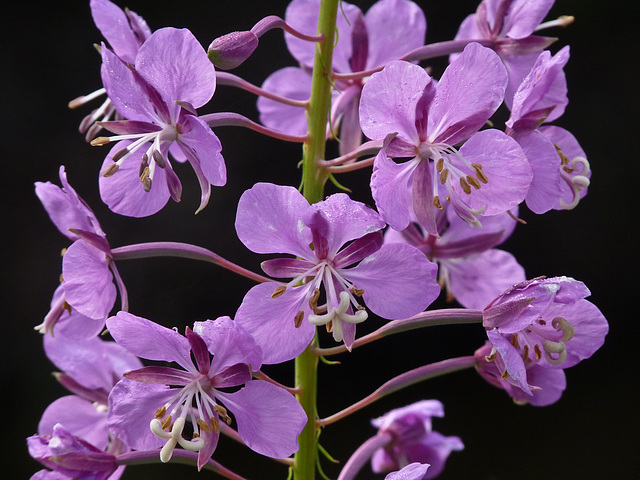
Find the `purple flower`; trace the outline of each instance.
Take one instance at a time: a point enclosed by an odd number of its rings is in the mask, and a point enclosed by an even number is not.
[[[397,470],[415,462],[430,464],[425,476],[416,478],[431,479],[440,474],[451,451],[458,451],[464,448],[462,441],[456,436],[446,437],[432,430],[431,421],[432,417],[444,417],[444,406],[438,400],[424,400],[405,407],[393,410],[371,422],[379,429],[379,433],[390,433],[395,439],[385,447],[376,451],[372,457],[372,470],[377,473]]]
[[[107,317],[115,302],[117,291],[113,282],[114,276],[119,280],[119,275],[111,254],[111,249],[105,234],[91,209],[87,205],[77,194],[68,182],[64,166],[61,166],[59,172],[62,188],[49,182],[35,182],[36,194],[53,222],[61,233],[74,242],[64,253],[62,272],[63,281],[54,295],[51,310],[39,328],[44,332],[53,332],[54,325],[61,318],[66,321],[69,332],[77,327],[77,335],[89,337],[96,335],[102,328]],[[123,284],[118,280],[121,295],[126,296]]]
[[[558,127],[539,127],[544,122],[553,121],[562,115],[568,102],[566,81],[563,69],[569,58],[569,47],[564,47],[552,58],[547,50],[539,55],[533,68],[518,88],[513,101],[511,116],[506,123],[507,127],[506,132],[520,143],[532,167],[533,179],[526,200],[527,206],[534,212],[540,214],[552,209],[570,209],[575,207],[581,198],[586,195],[590,174],[589,164],[584,153],[575,139],[570,133]]]
[[[139,48],[152,33],[150,29],[143,18],[129,9],[123,10],[108,0],[91,0],[90,4],[92,16],[96,25],[116,55],[126,62],[133,64]],[[115,107],[108,97],[100,107],[94,110],[83,119],[79,128],[81,133],[86,133],[87,142],[92,140],[101,128],[95,121],[108,121],[116,114]],[[106,89],[102,88],[92,93],[78,98],[69,103],[71,108],[75,108],[103,95],[106,94]],[[118,120],[122,117],[117,114]]]
[[[494,51],[472,42],[455,61],[450,64],[437,84],[421,67],[404,62],[390,62],[381,73],[374,74],[364,87],[360,107],[360,120],[364,134],[374,140],[385,140],[385,146],[376,157],[371,182],[372,194],[382,216],[395,230],[404,230],[414,215],[431,235],[438,235],[433,206],[440,208],[446,197],[458,215],[472,225],[480,225],[477,215],[492,216],[513,208],[525,198],[532,176],[531,169],[517,141],[494,129],[478,131],[501,104],[506,83],[506,71]],[[402,164],[394,163],[392,157],[407,157],[412,159]],[[466,140],[460,148],[454,146]]]
[[[510,376],[505,374],[506,370],[502,357],[495,352],[491,343],[488,342],[474,353],[477,360],[476,370],[483,378],[491,384],[506,391],[512,398],[514,402],[521,405],[529,403],[535,406],[546,406],[554,403],[559,400],[566,387],[566,377],[563,369],[544,368],[528,358],[524,360],[527,379],[530,388],[530,392],[525,393],[520,387]]]
[[[358,72],[381,66],[423,45],[426,32],[426,21],[422,10],[413,2],[406,0],[379,0],[363,15],[359,8],[344,1],[337,19],[338,36],[333,55],[333,70],[337,73]],[[315,45],[287,34],[285,38],[290,52],[300,64],[300,68],[288,67],[277,71],[267,78],[262,87],[266,90],[294,99],[301,100],[308,99],[311,89],[311,73]],[[340,125],[340,152],[345,155],[360,145],[362,137],[358,117],[358,106],[364,80],[358,79],[350,81],[336,81],[333,95],[331,117],[334,130]],[[283,105],[261,96],[257,103],[262,123],[273,129],[295,135],[304,135],[307,130],[305,109]],[[293,0],[287,8],[285,19],[293,28],[305,33],[316,33],[320,0]]]
[[[119,140],[105,160],[100,181],[100,190],[103,201],[116,213],[136,217],[148,216],[160,210],[171,196],[176,202],[180,200],[182,187],[167,154],[181,162],[188,161],[194,169],[202,190],[201,201],[198,211],[205,207],[209,199],[212,185],[220,186],[226,184],[226,171],[219,140],[206,123],[197,117],[195,109],[210,101],[215,89],[215,70],[206,53],[190,31],[184,29],[165,28],[155,31],[140,48],[133,66],[123,61],[103,44],[102,50],[103,62],[102,71],[103,83],[118,112],[128,120],[101,123],[103,126],[117,135],[113,137],[98,137],[91,144],[100,145]]]
[[[408,245],[396,244],[383,245],[381,230],[386,224],[375,211],[343,194],[336,194],[312,206],[295,188],[264,183],[259,183],[243,194],[239,202],[236,223],[237,236],[251,250],[257,253],[286,253],[299,257],[273,259],[262,262],[262,268],[268,275],[278,278],[294,278],[286,284],[263,283],[252,288],[245,297],[235,319],[252,334],[260,345],[277,345],[279,350],[264,348],[264,363],[279,363],[293,358],[301,353],[314,337],[315,325],[328,325],[336,341],[343,341],[349,348],[355,339],[355,325],[367,319],[368,314],[357,298],[362,297],[371,311],[387,319],[406,318],[422,311],[438,296],[439,288],[435,282],[436,267],[418,250]],[[322,284],[324,287],[326,306],[319,305]]]
[[[532,395],[531,381],[527,376],[527,363],[531,362],[543,368],[560,369],[568,368],[589,357],[604,343],[604,338],[608,331],[608,323],[597,307],[585,299],[590,293],[583,283],[567,277],[534,279],[515,285],[496,298],[483,312],[483,324],[493,347],[489,358],[493,357],[495,352],[499,354],[504,366],[496,364],[503,380],[511,378],[511,383],[518,386],[527,394]]]
[[[493,40],[493,48],[500,56],[509,74],[509,80],[506,90],[505,103],[509,106],[516,90],[531,68],[539,52],[548,46],[554,39],[532,35],[539,26],[553,4],[555,0],[483,0],[479,5],[475,14],[469,15],[462,23],[454,40],[472,39],[477,40]],[[454,60],[458,54],[453,54],[450,60]]]
[[[438,281],[447,293],[447,301],[455,299],[466,308],[482,309],[501,292],[510,286],[525,280],[524,270],[509,252],[492,248],[505,241],[514,230],[516,221],[506,213],[488,217],[481,217],[483,229],[473,229],[450,209],[446,207],[442,210],[436,210],[436,220],[439,236],[428,234],[418,223],[411,223],[402,233],[390,228],[385,235],[385,242],[400,242],[412,245],[425,253],[430,260],[438,264]],[[517,215],[517,208],[512,214]]]
[[[54,472],[41,471],[31,478],[48,479],[72,478],[79,480],[105,480],[109,478],[116,480],[120,475],[111,477],[118,467],[115,455],[100,450],[89,443],[75,436],[61,425],[57,424],[50,435],[36,435],[28,438],[27,443],[30,455]]]
[[[393,472],[389,474],[385,477],[385,480],[423,480],[427,478],[426,474],[430,465],[415,462],[408,465],[397,472]]]
[[[283,389],[261,380],[252,380],[252,370],[257,371],[261,365],[261,351],[251,336],[235,322],[227,317],[195,323],[193,330],[186,328],[186,339],[176,331],[158,325],[148,320],[120,311],[116,316],[107,320],[108,329],[117,342],[136,355],[152,360],[178,363],[182,368],[151,366],[125,373],[126,378],[117,383],[109,397],[109,428],[135,449],[151,449],[162,447],[160,457],[163,462],[168,462],[177,443],[189,451],[198,451],[198,469],[202,468],[211,456],[218,442],[220,421],[230,424],[234,415],[240,437],[251,448],[258,453],[275,458],[286,458],[298,449],[297,438],[307,421],[306,413],[292,395]],[[190,441],[182,436],[187,419],[191,421],[194,434]],[[230,393],[228,389],[240,386],[239,390]]]

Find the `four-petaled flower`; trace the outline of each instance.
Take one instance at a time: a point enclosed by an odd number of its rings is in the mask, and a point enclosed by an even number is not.
[[[203,48],[188,29],[163,28],[153,33],[140,48],[135,58],[135,65],[130,65],[122,60],[103,44],[101,51],[103,60],[102,73],[103,83],[118,112],[128,120],[103,122],[99,124],[117,135],[113,137],[99,137],[92,141],[93,146],[118,141],[104,161],[100,182],[100,190],[103,201],[116,213],[136,217],[148,216],[160,210],[170,198],[180,201],[182,188],[168,155],[181,162],[188,161],[196,173],[202,192],[199,210],[205,207],[210,197],[211,185],[220,186],[226,184],[226,169],[222,155],[220,141],[207,124],[197,116],[195,109],[211,100],[216,85],[215,70]]]
[[[435,281],[436,267],[420,251],[409,245],[393,244],[384,245],[381,230],[386,224],[375,211],[343,194],[335,194],[312,206],[295,188],[264,183],[259,183],[243,194],[239,202],[236,223],[237,236],[251,250],[257,253],[287,253],[299,257],[273,259],[262,262],[262,268],[268,275],[278,278],[294,278],[286,284],[263,283],[252,288],[245,297],[235,317],[254,337],[259,344],[277,346],[263,356],[264,363],[277,363],[294,358],[306,348],[314,336],[316,325],[327,325],[336,341],[343,341],[349,348],[355,339],[355,325],[367,319],[368,314],[357,298],[362,297],[371,311],[387,319],[406,318],[422,311],[439,295],[439,288]],[[326,306],[319,304],[322,284],[324,287]]]
[[[534,387],[527,375],[527,367],[530,362],[545,368],[560,369],[568,368],[589,357],[604,343],[604,338],[608,331],[608,323],[597,307],[584,298],[591,294],[583,283],[567,277],[533,279],[516,285],[499,295],[483,312],[483,324],[493,348],[487,360],[501,358],[500,364],[495,364],[500,368],[501,380],[508,380],[530,396]]]
[[[525,198],[532,176],[531,167],[517,142],[497,129],[479,130],[501,104],[508,75],[496,53],[476,43],[470,43],[455,61],[450,64],[437,84],[421,67],[405,62],[390,62],[383,71],[373,75],[364,87],[360,107],[360,122],[365,135],[374,140],[385,140],[385,145],[375,159],[371,182],[372,194],[381,215],[395,230],[404,230],[414,215],[430,234],[438,235],[434,207],[441,208],[444,201],[448,199],[456,213],[470,224],[480,226],[477,215],[492,216],[513,208]],[[391,157],[412,158],[406,162],[397,165]],[[455,145],[467,140],[460,148]]]
[[[442,403],[436,400],[424,400],[398,409],[395,409],[372,421],[373,425],[379,429],[379,433],[390,433],[394,439],[386,447],[377,450],[373,455],[371,461],[373,471],[377,473],[396,470],[416,462],[429,464],[429,468],[424,477],[418,477],[426,480],[434,478],[442,472],[446,460],[451,452],[461,450],[465,447],[459,437],[452,436],[448,437],[432,430],[431,417],[444,417],[444,408]]]
[[[167,463],[178,444],[189,451],[198,451],[198,468],[202,468],[210,458],[218,442],[221,421],[231,425],[233,412],[240,437],[244,443],[258,453],[275,458],[286,458],[298,449],[297,438],[307,421],[306,414],[293,395],[276,385],[260,380],[252,380],[252,371],[257,371],[261,365],[261,351],[250,335],[229,317],[221,317],[215,321],[195,322],[193,330],[186,328],[186,338],[176,331],[124,312],[120,312],[107,320],[107,328],[118,343],[137,356],[151,360],[175,362],[183,369],[161,366],[150,366],[125,373],[125,378],[116,384],[109,398],[109,428],[134,449],[150,449],[162,446],[159,459]],[[193,439],[184,439],[183,432],[187,420],[191,420]],[[227,391],[241,386],[239,390],[232,392]]]

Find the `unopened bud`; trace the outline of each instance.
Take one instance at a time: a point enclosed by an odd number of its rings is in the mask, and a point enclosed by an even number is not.
[[[257,47],[259,42],[258,38],[252,31],[240,31],[227,34],[217,38],[211,43],[208,49],[208,56],[211,62],[217,67],[223,70],[229,70],[237,67],[245,61],[254,51]]]

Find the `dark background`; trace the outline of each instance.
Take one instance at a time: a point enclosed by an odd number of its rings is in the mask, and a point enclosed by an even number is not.
[[[548,18],[564,14],[576,15],[576,21],[570,28],[549,32],[561,38],[552,50],[571,44],[571,59],[566,69],[571,103],[557,123],[573,132],[587,153],[594,174],[589,194],[573,212],[554,212],[538,217],[523,211],[528,224],[519,228],[504,247],[516,255],[529,277],[567,275],[586,282],[592,292],[592,299],[610,321],[610,332],[604,347],[588,360],[567,371],[568,387],[559,403],[543,408],[515,406],[505,393],[483,382],[473,370],[414,386],[324,430],[320,442],[342,463],[361,442],[375,433],[368,420],[397,407],[429,397],[443,401],[447,416],[434,422],[435,430],[462,437],[467,449],[453,454],[441,478],[514,479],[563,479],[632,478],[637,468],[638,417],[637,374],[637,316],[632,303],[636,298],[637,243],[638,119],[638,40],[634,20],[639,12],[616,2],[557,1]],[[43,320],[60,273],[60,250],[69,243],[52,225],[33,192],[33,181],[58,182],[58,165],[65,164],[71,184],[94,209],[113,246],[156,240],[192,242],[255,270],[262,258],[247,251],[239,242],[232,227],[239,195],[258,181],[298,185],[300,148],[237,129],[218,128],[228,169],[228,186],[214,189],[210,205],[195,217],[200,191],[189,168],[177,170],[185,189],[181,204],[172,203],[152,218],[138,220],[115,216],[99,200],[96,177],[106,150],[88,146],[75,129],[88,110],[68,111],[66,102],[99,87],[99,58],[91,44],[101,41],[86,2],[21,2],[19,11],[3,12],[0,49],[2,164],[2,356],[3,469],[13,478],[26,478],[41,467],[27,455],[24,438],[35,433],[40,415],[49,402],[66,393],[49,374],[54,368],[42,352],[41,337],[31,329]],[[184,326],[198,320],[233,314],[251,283],[213,266],[184,260],[156,259],[122,262],[118,265],[130,293],[131,311],[169,326]],[[399,335],[339,357],[341,366],[320,366],[319,414],[323,417],[342,409],[401,372],[436,360],[472,353],[483,341],[482,328],[459,326]],[[248,28],[267,14],[283,15],[287,2],[238,0],[234,2],[131,0],[121,4],[143,15],[152,29],[168,26],[189,27],[205,47],[220,34]],[[461,20],[477,6],[475,1],[420,1],[428,17],[427,41],[452,39]],[[255,55],[236,73],[259,85],[269,73],[293,62],[278,31],[265,35]],[[286,478],[286,470],[223,438],[214,458],[250,478]],[[211,103],[200,112],[237,111],[257,119],[254,97],[220,86]],[[193,467],[169,466],[130,468],[123,478],[146,479],[171,474],[184,478],[202,478]],[[365,202],[367,172],[340,177]],[[265,370],[282,381],[291,383],[292,364]],[[325,462],[325,470],[335,478],[339,469]],[[360,332],[382,324],[372,318]],[[434,73],[441,73],[444,64],[434,64]],[[365,10],[372,2],[354,2]]]

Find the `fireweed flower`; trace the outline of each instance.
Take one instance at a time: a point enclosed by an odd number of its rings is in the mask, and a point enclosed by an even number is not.
[[[114,53],[124,61],[131,64],[135,64],[135,58],[140,47],[152,32],[143,18],[134,12],[127,9],[123,10],[108,0],[91,0],[90,4],[93,20]],[[96,135],[100,128],[96,121],[108,121],[116,114],[115,107],[108,97],[100,107],[94,110],[83,119],[79,128],[80,133],[86,133],[86,141],[91,141]],[[78,98],[69,103],[70,108],[76,108],[106,94],[106,90],[102,88],[92,93]]]
[[[481,217],[483,229],[473,229],[450,209],[446,206],[442,209],[435,212],[439,236],[431,235],[417,223],[411,223],[402,233],[390,228],[385,234],[385,242],[400,242],[412,245],[425,253],[430,260],[438,264],[438,282],[445,290],[449,301],[455,299],[466,308],[481,309],[487,305],[501,292],[510,286],[525,280],[524,270],[512,254],[494,247],[508,239],[517,224],[514,218],[505,213],[489,217]],[[517,209],[510,212],[517,216]]]
[[[534,279],[515,285],[498,296],[483,312],[483,324],[493,348],[488,356],[488,361],[500,356],[505,365],[495,364],[501,371],[501,379],[511,378],[512,382],[527,394],[532,395],[531,381],[527,376],[527,363],[532,362],[543,368],[560,369],[568,368],[589,357],[604,343],[604,338],[608,331],[608,323],[597,307],[583,298],[591,294],[583,283],[567,277]]]
[[[107,412],[108,396],[113,386],[121,377],[124,372],[142,367],[139,359],[114,342],[103,341],[96,337],[80,340],[67,337],[61,330],[57,328],[55,337],[48,336],[44,337],[44,345],[47,356],[62,372],[55,374],[58,381],[75,395],[62,396],[46,408],[38,425],[38,433],[40,437],[54,436],[57,424],[62,424],[69,433],[87,442],[99,450],[115,455],[129,451],[128,447],[118,438],[109,434],[107,426]],[[114,480],[122,474],[123,466],[109,478]]]
[[[374,453],[371,460],[372,470],[377,473],[386,472],[400,469],[410,464],[417,462],[430,465],[426,475],[418,478],[431,479],[440,474],[444,468],[446,460],[452,451],[460,451],[465,447],[459,437],[452,436],[448,437],[432,430],[432,417],[444,417],[444,409],[442,403],[436,400],[424,400],[405,407],[393,410],[382,416],[372,421],[373,426],[377,427],[380,433],[390,433],[393,438],[392,442]]]
[[[42,325],[38,327],[42,332],[53,332],[54,325],[61,318],[74,325],[71,330],[77,329],[76,334],[91,337],[100,331],[115,302],[116,296],[115,278],[122,295],[127,296],[111,254],[111,248],[101,227],[93,212],[71,186],[68,182],[64,166],[60,166],[59,174],[62,188],[49,182],[35,182],[36,194],[53,222],[61,233],[75,242],[64,251],[62,271],[62,283],[54,295],[51,309]]]
[[[399,58],[414,49],[424,45],[426,30],[426,22],[423,11],[413,2],[406,0],[382,0],[375,3],[364,16],[359,8],[344,1],[337,19],[338,36],[333,55],[333,71],[337,73],[348,73],[368,70]],[[285,39],[289,50],[301,67],[289,67],[276,71],[265,80],[262,88],[289,98],[303,100],[308,99],[311,91],[311,74],[315,45],[286,34]],[[340,127],[340,153],[345,154],[360,146],[362,138],[358,117],[358,106],[364,78],[350,81],[336,81],[333,95],[331,116],[334,132]],[[308,131],[304,109],[285,105],[260,97],[257,104],[262,123],[276,130],[295,135],[303,135]],[[320,0],[293,0],[286,10],[285,19],[293,28],[306,33],[316,33]]]
[[[194,169],[202,190],[201,200],[198,211],[205,207],[211,194],[211,185],[220,186],[226,184],[226,169],[221,152],[220,141],[205,122],[198,118],[195,109],[210,101],[215,89],[215,70],[206,53],[190,31],[184,29],[165,28],[155,31],[140,48],[133,67],[125,62],[104,45],[102,49],[103,64],[102,69],[103,83],[118,112],[128,120],[104,122],[100,124],[117,135],[112,137],[100,137],[93,140],[92,145],[103,145],[118,140],[104,161],[99,190],[103,200],[114,212],[133,217],[143,217],[158,212],[170,198],[180,201],[182,188],[168,155],[181,162],[188,161]]]
[[[405,62],[390,62],[381,72],[374,74],[364,87],[360,105],[360,122],[365,135],[374,140],[385,140],[385,145],[375,159],[371,182],[372,194],[380,213],[393,229],[404,230],[414,215],[430,234],[437,235],[434,208],[440,208],[447,199],[456,213],[471,225],[481,226],[477,215],[492,216],[513,208],[525,198],[532,177],[531,168],[517,142],[496,129],[479,130],[501,104],[506,83],[506,72],[496,53],[476,43],[470,43],[455,61],[450,64],[437,84],[421,67]],[[411,158],[406,162],[397,165],[391,158]],[[440,199],[439,185],[444,187],[445,197]],[[460,148],[455,145],[467,140]]]
[[[257,371],[261,365],[261,351],[251,336],[228,316],[214,321],[196,322],[193,330],[186,328],[186,338],[176,331],[124,312],[120,312],[106,321],[111,334],[118,343],[139,357],[159,361],[176,362],[181,368],[158,366],[145,367],[124,374],[125,378],[116,384],[109,398],[109,428],[134,449],[144,450],[161,447],[160,460],[167,462],[178,444],[189,451],[198,451],[198,469],[202,468],[211,456],[218,442],[220,421],[230,424],[235,417],[240,438],[252,449],[261,454],[276,458],[286,458],[298,449],[297,438],[308,419],[300,405],[290,393],[279,387],[261,380],[252,380],[252,370]],[[193,439],[185,439],[182,432],[188,419],[192,423]],[[231,393],[227,390],[243,387]]]
[[[505,103],[509,106],[516,90],[533,65],[539,52],[552,43],[555,39],[532,35],[538,28],[553,4],[555,0],[483,0],[479,5],[475,14],[469,15],[462,23],[456,35],[455,40],[471,39],[476,40],[489,40],[493,42],[492,48],[499,54],[509,74],[509,80],[506,90]],[[458,54],[452,54],[449,59],[453,61]]]
[[[30,455],[52,471],[42,470],[31,477],[31,479],[42,480],[61,480],[67,478],[82,480],[117,480],[122,472],[117,473],[118,466],[115,455],[101,450],[80,438],[76,437],[61,424],[57,424],[53,428],[52,433],[47,435],[36,435],[28,438],[27,443]]]
[[[527,380],[531,389],[530,392],[525,393],[515,381],[509,375],[504,378],[505,364],[500,355],[492,354],[493,345],[488,341],[484,346],[477,350],[474,354],[477,360],[476,371],[489,383],[506,391],[516,404],[530,404],[536,406],[546,406],[554,403],[559,400],[566,387],[566,377],[564,370],[547,368],[539,365],[528,358],[524,360]]]
[[[581,198],[585,196],[590,182],[590,171],[589,164],[584,153],[575,139],[570,133],[559,127],[539,127],[544,122],[549,122],[561,117],[568,102],[566,80],[563,69],[569,58],[569,48],[567,45],[552,57],[546,50],[539,55],[532,69],[518,88],[513,100],[511,116],[506,123],[506,133],[518,141],[530,162],[533,172],[533,179],[526,200],[527,206],[534,212],[540,214],[552,209],[570,209],[575,207]]]
[[[260,345],[278,345],[269,352],[264,346],[264,363],[278,363],[297,357],[308,345],[314,336],[316,325],[327,325],[336,341],[343,341],[349,349],[355,338],[355,325],[367,319],[368,313],[357,299],[362,298],[373,313],[388,319],[406,318],[424,310],[439,295],[439,288],[435,281],[436,265],[432,263],[418,250],[408,245],[398,244],[383,245],[382,230],[386,224],[375,211],[343,194],[332,195],[322,202],[311,205],[295,188],[259,182],[243,194],[239,202],[236,223],[237,236],[249,249],[257,253],[286,253],[299,257],[271,259],[262,263],[263,270],[274,278],[294,278],[286,284],[263,283],[252,288],[245,297],[236,315],[236,321],[249,331]],[[326,307],[319,306],[322,285],[324,285]]]

